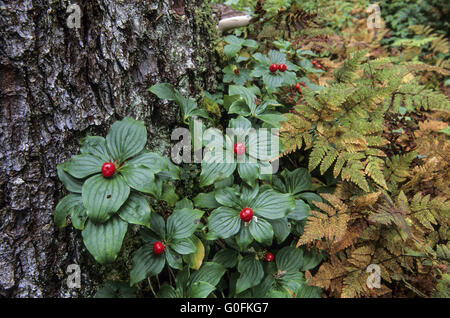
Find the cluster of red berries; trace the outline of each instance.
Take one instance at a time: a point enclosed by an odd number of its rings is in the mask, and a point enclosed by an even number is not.
[[[254,214],[252,209],[248,207],[243,209],[240,212],[240,218],[245,222],[250,222],[252,219]]]
[[[274,259],[274,254],[270,252],[267,252],[265,255],[265,261],[268,262],[272,262]]]
[[[287,66],[284,64],[271,64],[269,67],[270,72],[274,73],[275,72],[278,70],[281,72],[283,72],[287,70]]]
[[[105,162],[102,166],[101,171],[102,171],[102,175],[106,178],[113,176],[116,170],[116,165],[113,163],[109,162]]]
[[[237,76],[239,74],[239,70],[236,68],[234,71],[234,72]]]
[[[300,85],[301,86],[306,87],[306,85],[303,81],[299,81],[301,82],[296,83],[295,88],[298,92],[299,93],[301,94],[302,93]]]
[[[246,149],[245,145],[242,143],[239,142],[234,145],[234,153],[237,155],[241,155],[245,153]]]
[[[312,64],[318,68],[318,69],[322,69],[322,65],[320,64],[315,60],[314,61],[313,59]]]
[[[161,243],[163,242],[158,241],[156,242],[155,242],[153,246],[153,250],[154,254],[158,254],[156,255],[162,254],[165,248],[163,244]]]

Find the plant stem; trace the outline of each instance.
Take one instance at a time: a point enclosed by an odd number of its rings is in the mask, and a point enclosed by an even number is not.
[[[153,288],[150,277],[148,277],[148,282],[151,290],[155,298],[156,298],[156,294]]]

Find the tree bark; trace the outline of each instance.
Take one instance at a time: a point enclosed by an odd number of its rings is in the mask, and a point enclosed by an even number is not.
[[[104,135],[113,121],[128,116],[145,121],[149,132],[149,147],[156,152],[169,154],[170,130],[179,124],[178,107],[170,103],[164,103],[146,90],[157,82],[171,82],[186,95],[195,96],[202,89],[211,89],[215,83],[215,56],[211,54],[216,34],[216,22],[211,16],[207,1],[199,0],[114,0],[69,1],[61,0],[0,0],[0,108],[0,297],[84,297],[92,295],[97,284],[102,281],[101,269],[83,246],[80,233],[71,227],[56,229],[53,220],[54,207],[65,193],[57,177],[56,166],[78,152],[80,139],[88,134]],[[67,276],[66,269],[69,264],[79,264],[81,269],[81,288],[69,288],[66,283]],[[80,28],[71,28],[66,21],[73,12],[65,12],[70,4],[78,4],[81,10]]]

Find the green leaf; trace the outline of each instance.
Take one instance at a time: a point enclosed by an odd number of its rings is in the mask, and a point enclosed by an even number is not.
[[[157,294],[157,298],[177,298],[180,296],[174,288],[167,283],[163,283]]]
[[[220,204],[227,207],[239,209],[240,205],[240,200],[238,194],[238,193],[235,188],[230,187],[226,187],[226,188],[217,189],[215,192],[215,200]]]
[[[120,163],[127,159],[136,155],[142,151],[147,141],[147,131],[143,121],[137,121],[131,118],[124,118],[123,120],[115,122],[111,127],[109,132],[106,137],[107,147],[112,157]]]
[[[176,202],[175,206],[175,210],[179,210],[184,208],[193,209],[194,209],[194,205],[193,205],[192,201],[185,197],[177,202]]]
[[[283,83],[283,76],[282,76],[279,74],[267,73],[267,72],[262,75],[264,83],[267,89],[272,92],[276,90],[276,88],[281,87]]]
[[[176,252],[182,255],[186,255],[188,254],[195,253],[196,251],[196,247],[193,241],[189,238],[185,238],[181,240],[175,240],[171,242],[170,241],[169,247],[170,247]]]
[[[295,201],[293,197],[289,194],[283,194],[276,192],[273,190],[268,190],[260,194],[253,202],[251,207],[257,216],[261,216],[268,219],[276,219],[284,217],[288,215],[295,207]]]
[[[136,288],[130,287],[127,283],[123,282],[113,281],[107,281],[103,287],[98,290],[94,296],[94,298],[136,298]]]
[[[254,255],[247,255],[240,261],[238,265],[238,269],[240,276],[236,284],[236,294],[242,293],[244,291],[259,284],[263,278],[264,274],[263,268],[260,261],[256,260]]]
[[[180,168],[171,162],[169,158],[167,158],[163,157],[167,165],[168,169],[168,171],[162,171],[157,175],[166,179],[171,180],[179,180],[180,178]]]
[[[281,113],[272,111],[270,113],[268,112],[261,115],[258,115],[257,118],[261,120],[265,123],[274,128],[280,128],[281,126],[281,122],[287,121],[286,120],[286,118]]]
[[[63,166],[64,170],[74,177],[79,179],[84,178],[96,173],[100,173],[104,161],[94,156],[86,154],[81,154],[83,155],[78,155],[74,156]]]
[[[310,270],[314,268],[320,264],[322,262],[323,258],[322,254],[318,254],[316,250],[312,250],[308,252],[303,251],[303,255],[302,264],[300,270],[303,271]]]
[[[287,217],[294,220],[299,221],[306,219],[309,214],[310,209],[308,205],[302,200],[295,200],[296,204],[296,205],[295,209],[291,212],[289,213]]]
[[[210,284],[206,282],[201,281],[196,283],[189,286],[187,293],[187,297],[190,298],[206,298],[211,292],[215,290],[215,287]]]
[[[108,220],[110,216],[119,210],[122,205],[127,199],[130,193],[130,188],[123,179],[122,176],[116,174],[111,178],[105,178],[100,174],[91,177],[87,179],[82,188],[82,195],[83,203],[86,208],[89,219],[95,223],[102,223]]]
[[[446,126],[446,127],[440,130],[439,132],[446,134],[448,137],[450,134],[450,126]]]
[[[243,69],[239,68],[239,72],[238,74],[234,74],[235,66],[228,65],[228,66],[223,69],[224,74],[223,81],[225,83],[231,83],[238,85],[244,85],[247,81],[251,80],[250,70]],[[241,61],[245,60],[245,57],[238,57],[237,61],[235,62],[239,63],[240,59]],[[229,107],[223,107],[228,111]]]
[[[241,228],[238,234],[235,238],[236,239],[236,243],[240,250],[243,251],[253,242],[253,238],[249,230],[249,226],[241,226]]]
[[[193,199],[194,203],[197,208],[202,208],[213,209],[218,207],[221,205],[216,201],[215,197],[215,193],[213,190],[212,192],[206,193],[200,193]]]
[[[259,186],[257,183],[254,187],[242,186],[241,190],[241,194],[240,198],[241,200],[241,204],[243,207],[247,207],[252,206],[252,203],[253,201],[257,196],[259,192]]]
[[[162,239],[164,240],[166,237],[165,223],[163,217],[157,213],[151,213],[150,222],[150,229]]]
[[[282,271],[293,272],[298,272],[302,264],[302,259],[303,255],[302,250],[291,246],[287,246],[278,251],[275,258],[278,269]]]
[[[225,267],[220,264],[212,262],[205,262],[199,270],[192,273],[190,280],[190,284],[194,284],[201,281],[209,283],[213,286],[217,285],[224,274],[226,270]]]
[[[243,44],[245,46],[250,48],[254,48],[254,49],[258,48],[259,45],[257,41],[253,40],[245,40]]]
[[[241,99],[238,99],[230,105],[230,107],[228,111],[228,114],[237,114],[243,116],[249,116],[251,115],[251,111],[249,107],[245,101]]]
[[[165,263],[165,255],[161,254],[154,254],[152,245],[146,244],[137,251],[133,258],[133,267],[130,273],[130,285],[133,285],[141,281],[149,276],[157,275],[161,272],[164,267]]]
[[[105,223],[103,224],[95,224],[90,221],[88,221],[85,228],[82,232],[83,242],[88,250],[94,257],[98,263],[105,264],[114,262],[121,248],[124,237],[127,231],[127,223],[121,220],[118,216],[114,216]]]
[[[255,186],[256,180],[258,179],[260,172],[259,164],[258,163],[248,162],[241,162],[243,163],[238,163],[238,170],[239,176],[251,186]],[[244,160],[249,161],[248,157]]]
[[[222,249],[214,255],[213,262],[220,264],[226,268],[232,268],[236,266],[238,258],[238,252],[232,249],[224,248],[226,249]]]
[[[310,50],[304,50],[298,49],[296,52],[298,56],[317,56],[317,54],[316,54]]]
[[[283,275],[279,281],[280,284],[285,288],[291,291],[294,291],[298,289],[303,281],[303,275],[301,272],[295,271],[291,271],[293,272],[287,272]],[[289,293],[289,297],[291,298],[292,297]]]
[[[165,83],[160,83],[152,86],[149,90],[160,98],[175,101],[180,107],[183,115],[183,119],[186,124],[188,120],[191,116],[197,116],[205,118],[209,118],[207,114],[203,109],[198,109],[195,100],[186,98],[173,88],[172,85]]]
[[[194,244],[196,249],[195,253],[183,256],[183,258],[188,265],[192,269],[198,270],[202,264],[203,260],[205,256],[205,248],[202,242],[197,236],[194,235],[190,237]]]
[[[71,214],[71,222],[73,227],[77,229],[82,231],[84,229],[85,223],[87,219],[87,214],[85,209],[83,205],[83,208],[77,209],[72,209]]]
[[[260,284],[259,284],[252,289],[253,295],[253,297],[258,298],[266,298],[267,296],[268,291],[272,288],[275,282],[275,280],[272,275],[266,275]]]
[[[150,224],[151,210],[149,204],[144,196],[137,193],[132,193],[127,200],[118,212],[120,217],[125,221],[132,224],[142,225],[150,228]]]
[[[182,288],[184,289],[188,284],[190,276],[190,271],[188,267],[184,267],[181,271],[178,272],[175,278],[175,282],[176,286],[184,287]]]
[[[167,222],[167,235],[168,239],[178,240],[186,238],[191,236],[195,231],[198,228],[200,220],[204,212],[200,210],[194,209],[184,208],[180,210],[177,210],[168,217]]]
[[[144,166],[149,169],[155,174],[167,169],[168,169],[168,164],[165,158],[159,155],[152,152],[145,151],[131,159],[127,161],[127,165],[140,165]]]
[[[239,215],[239,211],[233,209],[228,207],[219,207],[212,212],[208,219],[208,228],[220,237],[225,239],[239,232],[241,225],[241,220]]]
[[[169,266],[175,269],[180,270],[182,269],[182,256],[171,250],[173,249],[170,248],[166,248],[164,252],[166,260]]]
[[[287,189],[287,191],[294,195],[304,191],[311,190],[312,180],[311,176],[306,168],[298,168],[291,172],[285,168],[281,174],[284,179]]]
[[[61,228],[65,227],[67,225],[66,220],[67,216],[71,214],[75,211],[79,212],[83,212],[85,209],[80,195],[76,194],[69,194],[60,200],[55,209],[54,216],[54,221],[57,226]]]
[[[224,38],[226,43],[229,43],[224,47],[224,51],[225,55],[229,58],[232,57],[237,54],[237,53],[242,47],[245,42],[245,40],[239,38],[233,35],[229,35]]]
[[[315,193],[309,192],[305,192],[300,194],[299,193],[298,198],[299,198],[307,201],[309,205],[311,205],[313,201],[322,202],[324,202],[323,201],[322,197],[321,197]]]
[[[286,64],[286,54],[280,52],[275,50],[271,50],[268,52],[268,56],[271,61],[271,63],[278,64]]]
[[[254,112],[256,108],[255,99],[256,101],[256,96],[252,91],[245,87],[244,86],[230,85],[229,88],[229,95],[231,96],[235,95],[239,95],[241,99],[243,99],[250,109],[251,113],[255,113]]]
[[[165,83],[158,83],[149,88],[149,92],[150,91],[159,97],[159,98],[169,100],[173,100],[176,98],[175,93],[175,91],[171,84]]]
[[[161,197],[159,198],[162,200],[168,203],[169,203],[169,205],[173,206],[179,199],[178,195],[175,192],[175,187],[166,183],[164,183],[163,186],[163,192]]]
[[[155,195],[156,191],[155,176],[152,170],[144,166],[140,165],[131,165],[127,163],[121,168],[120,173],[123,177],[126,183],[132,188],[136,190],[141,192]]]
[[[234,182],[234,177],[235,176],[231,175],[229,177],[222,180],[218,181],[214,183],[214,188],[217,189],[223,188],[225,187],[229,187],[233,186]]]
[[[242,47],[241,45],[235,44],[229,44],[224,47],[224,51],[225,55],[229,58],[235,56],[239,51]]]
[[[203,161],[201,166],[202,166],[200,177],[200,187],[204,187],[212,184],[217,181],[223,180],[227,178],[235,171],[236,167],[236,162],[230,163],[223,162],[211,163],[207,163]]]
[[[290,225],[287,220],[287,218],[280,218],[282,219],[270,220],[269,222],[272,226],[274,233],[275,237],[276,237],[278,244],[280,244],[285,241],[285,240],[288,236],[290,233]]]
[[[296,291],[296,298],[321,298],[322,290],[320,287],[313,286],[309,286],[306,281],[303,281],[299,287]]]
[[[270,59],[265,55],[262,54],[258,52],[254,54],[253,53],[253,57],[256,61],[265,66],[269,66],[271,63]]]
[[[279,156],[279,149],[277,149],[276,145],[272,145],[273,142],[279,142],[277,138],[274,138],[274,135],[272,135],[270,129],[258,129],[260,130],[253,131],[249,134],[248,143],[248,153],[251,157],[265,161],[273,159]]]
[[[86,137],[82,140],[81,145],[80,152],[83,154],[89,154],[94,156],[97,157],[105,162],[113,161],[114,158],[110,155],[107,149],[106,142],[105,138],[104,138],[100,136],[90,136]]]
[[[249,230],[253,238],[258,242],[266,245],[269,246],[272,244],[273,235],[274,235],[273,229],[271,224],[265,220],[261,218],[257,218],[257,219],[254,218],[249,224]]]
[[[243,140],[236,140],[241,142],[245,142],[244,137],[251,133],[252,124],[251,123],[248,119],[242,116],[237,117],[239,118],[231,119],[229,122],[229,128],[231,128],[232,129],[228,129],[227,133],[230,132],[233,134],[229,136],[231,141],[233,136],[233,135],[241,138]],[[232,145],[234,145],[234,142],[232,142]]]
[[[58,166],[57,167],[57,173],[60,180],[68,191],[76,193],[82,193],[82,190],[83,180],[80,180],[73,177],[64,170],[64,168],[67,164],[67,162],[56,165]]]

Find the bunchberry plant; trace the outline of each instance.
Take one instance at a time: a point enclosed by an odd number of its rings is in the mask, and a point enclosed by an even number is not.
[[[295,208],[295,199],[289,194],[282,194],[274,190],[267,186],[260,186],[257,185],[252,188],[244,185],[242,187],[236,186],[220,188],[214,191],[214,198],[217,203],[218,207],[212,211],[208,219],[208,238],[219,237],[225,239],[233,237],[240,248],[245,249],[254,240],[269,247],[272,243],[274,235],[282,242],[290,231],[285,231],[288,226],[285,219]],[[202,197],[200,196],[193,200],[200,206],[207,207],[202,201]]]
[[[165,158],[144,149],[147,139],[147,132],[143,122],[126,118],[113,124],[106,138],[98,136],[90,136],[83,139],[81,143],[80,154],[74,156],[68,161],[58,165],[58,175],[61,181],[70,193],[62,199],[56,207],[54,219],[57,226],[64,227],[67,223],[66,219],[69,215],[73,226],[82,231],[83,240],[87,248],[99,263],[109,263],[115,260],[120,249],[129,224],[134,224],[150,227],[151,209],[149,203],[148,196],[174,203],[178,198],[169,195],[164,180],[178,178],[178,168]]]
[[[220,264],[212,262],[207,262],[197,271],[191,274],[188,267],[183,268],[183,270],[179,271],[175,279],[175,288],[165,282],[161,287],[156,297],[165,298],[207,298],[216,288],[216,286],[220,281],[226,271],[226,268]]]
[[[194,253],[197,249],[195,242],[195,232],[201,224],[200,220],[204,212],[193,208],[193,203],[185,198],[177,203],[173,212],[165,221],[163,217],[156,213],[152,213],[150,221],[150,229],[146,229],[142,231],[141,236],[144,244],[136,253],[133,259],[133,268],[130,274],[130,283],[134,284],[150,276],[158,275],[163,269],[166,262],[171,267],[175,269],[181,270],[183,265],[182,256]]]
[[[200,176],[200,186],[202,187],[227,178],[232,175],[237,168],[240,177],[250,185],[254,185],[257,179],[263,179],[271,170],[270,159],[277,155],[270,146],[271,138],[270,131],[259,131],[252,129],[251,121],[241,116],[230,121],[229,129],[230,135],[224,135],[219,131],[213,131],[209,134],[205,134],[204,143],[206,149],[202,163],[202,170]]]

